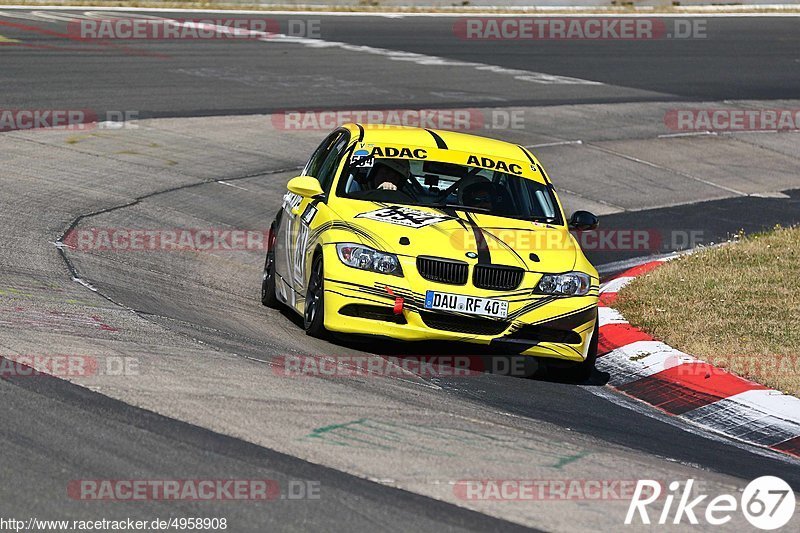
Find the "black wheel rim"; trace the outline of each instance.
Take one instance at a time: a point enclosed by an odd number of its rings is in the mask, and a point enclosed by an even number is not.
[[[305,320],[307,326],[312,324],[317,315],[317,313],[322,294],[321,262],[317,262],[314,267],[314,270],[309,281],[309,286],[307,294],[305,310]]]

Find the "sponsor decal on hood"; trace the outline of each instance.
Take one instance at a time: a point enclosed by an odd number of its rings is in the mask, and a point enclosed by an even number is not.
[[[389,206],[380,209],[368,212],[357,214],[354,218],[364,218],[373,220],[412,228],[419,228],[445,221],[450,219],[450,217],[433,213],[400,206]]]

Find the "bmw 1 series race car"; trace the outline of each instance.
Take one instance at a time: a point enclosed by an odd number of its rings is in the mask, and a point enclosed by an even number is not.
[[[577,211],[568,223],[551,181],[533,154],[522,146],[461,133],[415,128],[347,124],[331,133],[314,152],[300,176],[289,181],[281,209],[271,226],[262,284],[262,304],[273,307],[283,304],[303,316],[307,334],[320,337],[332,332],[341,335],[376,335],[405,341],[450,340],[489,345],[507,353],[524,354],[562,363],[577,378],[589,376],[597,354],[598,273],[584,255],[569,229],[588,230],[597,227],[597,218],[589,212]]]

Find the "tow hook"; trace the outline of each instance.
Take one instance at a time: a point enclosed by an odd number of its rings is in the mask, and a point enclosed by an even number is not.
[[[404,302],[403,298],[395,295],[393,291],[389,286],[384,286],[389,295],[395,297],[395,301],[393,311],[395,315],[401,315],[403,311]]]

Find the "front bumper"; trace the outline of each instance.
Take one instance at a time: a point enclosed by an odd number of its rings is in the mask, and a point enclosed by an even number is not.
[[[579,362],[586,358],[597,319],[597,289],[594,285],[588,296],[579,297],[557,297],[532,294],[540,274],[528,273],[519,288],[508,293],[480,290],[470,285],[459,286],[437,283],[422,279],[412,265],[404,265],[404,278],[356,270],[340,264],[336,258],[336,263],[326,262],[325,295],[325,326],[328,330],[343,334],[382,336],[404,341],[454,341],[488,345],[503,352]],[[425,290],[509,300],[509,318],[502,320],[468,316],[461,314],[424,310]],[[395,313],[397,298],[403,298],[402,309]],[[415,292],[411,287],[425,287],[421,292]]]

